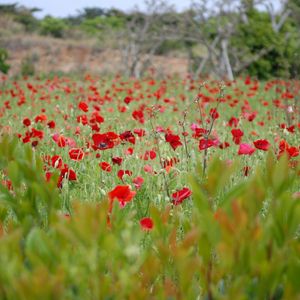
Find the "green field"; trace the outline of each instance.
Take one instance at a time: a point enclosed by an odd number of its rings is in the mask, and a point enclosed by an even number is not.
[[[299,142],[300,119],[299,100],[300,82],[277,80],[262,82],[248,78],[232,82],[204,81],[175,77],[159,80],[148,77],[139,80],[116,77],[100,77],[87,75],[82,78],[65,77],[9,79],[1,81],[0,104],[0,177],[0,299],[298,299],[300,295],[300,238]]]

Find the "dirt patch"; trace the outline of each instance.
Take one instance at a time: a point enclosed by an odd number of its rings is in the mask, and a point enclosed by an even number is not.
[[[16,75],[20,73],[22,62],[28,57],[34,65],[36,73],[62,72],[67,73],[73,72],[80,73],[84,72],[101,74],[104,73],[121,73],[124,71],[122,63],[120,51],[116,50],[103,49],[94,41],[85,41],[61,40],[47,37],[33,36],[16,36],[8,38],[1,38],[1,45],[5,47],[8,51],[10,56],[8,61],[11,66],[10,75]],[[171,75],[176,74],[184,76],[188,71],[188,61],[186,58],[167,56],[155,56],[153,62],[152,66],[157,70],[159,74],[166,75]]]

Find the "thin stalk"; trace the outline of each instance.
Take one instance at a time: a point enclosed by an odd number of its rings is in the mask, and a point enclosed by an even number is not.
[[[157,146],[157,152],[159,160],[160,165],[162,170],[163,170],[162,174],[163,174],[164,183],[165,191],[169,199],[171,199],[167,177],[164,171],[164,167],[162,157],[160,148],[159,143],[159,138],[155,129],[152,119],[153,116],[155,116],[155,113],[153,108],[152,113],[154,113],[150,115],[150,123],[153,134],[154,135],[155,143]]]
[[[211,133],[213,129],[215,122],[216,118],[212,117],[214,116],[212,115],[210,116],[211,120],[209,128],[208,127],[204,128],[206,132],[203,136],[204,136],[205,144],[207,145],[208,140]],[[203,161],[202,168],[203,172],[202,176],[204,177],[206,173],[207,166],[208,152],[208,148],[205,148],[204,151]],[[221,100],[224,96],[224,85],[220,84],[220,92],[217,99],[217,104],[215,108],[214,108],[217,113],[217,111],[221,102]],[[203,115],[201,105],[199,100],[197,101],[200,114],[201,120],[203,124]]]
[[[186,160],[186,166],[188,172],[189,170],[189,166],[190,156],[187,143],[186,134],[186,126],[185,128],[186,122],[187,110],[185,110],[183,114],[183,119],[182,123],[180,120],[179,124],[182,128],[183,138],[185,152]]]
[[[212,261],[210,260],[208,264],[208,268],[206,276],[207,288],[207,299],[209,300],[213,300],[213,293],[211,287],[212,268],[213,264],[212,266]]]
[[[187,107],[184,111],[183,114],[183,121],[181,122],[179,122],[179,124],[182,128],[183,135],[183,139],[185,152],[187,163],[187,171],[189,171],[189,164],[190,158],[191,156],[189,152],[188,145],[185,133],[186,131],[186,124],[188,112],[193,104],[195,103],[199,103],[200,96],[199,95],[200,92],[205,83],[205,82],[200,85],[198,94],[197,95],[194,99]],[[202,113],[201,115],[201,119],[203,119]],[[203,120],[200,121],[203,122]]]

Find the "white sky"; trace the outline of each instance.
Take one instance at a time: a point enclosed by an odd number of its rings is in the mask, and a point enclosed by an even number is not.
[[[112,7],[127,11],[131,9],[136,5],[138,5],[141,7],[144,1],[132,0],[67,0],[4,0],[0,0],[0,4],[9,4],[17,2],[19,5],[23,5],[30,8],[34,7],[41,8],[42,12],[36,14],[37,17],[42,17],[48,14],[53,16],[60,17],[65,17],[71,15],[76,15],[78,11],[83,9],[85,7],[91,7],[110,8]],[[191,1],[187,0],[169,0],[168,2],[175,5],[176,9],[179,10],[189,7]],[[280,0],[269,0],[277,7]],[[207,0],[207,3],[211,3],[213,5],[214,0]]]
[[[74,15],[85,7],[116,8],[123,10],[128,10],[132,9],[136,5],[142,6],[143,1],[133,0],[73,0],[11,0],[0,0],[0,4],[5,4],[18,3],[19,5],[23,5],[30,8],[34,7],[41,8],[43,11],[37,14],[38,17],[42,17],[47,14],[58,17],[65,17],[69,15]],[[176,8],[180,10],[189,6],[190,1],[175,0],[169,0],[168,2],[175,5]]]

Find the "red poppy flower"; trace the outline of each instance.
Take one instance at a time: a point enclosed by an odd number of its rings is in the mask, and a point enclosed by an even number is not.
[[[117,185],[113,190],[108,193],[108,195],[110,202],[109,212],[111,212],[113,203],[113,200],[117,199],[122,207],[132,200],[136,193],[135,191],[132,191],[129,185]]]
[[[179,135],[174,135],[170,133],[167,133],[165,136],[165,140],[170,144],[174,151],[177,147],[182,146],[182,143],[181,143]]]
[[[12,183],[11,180],[3,180],[2,179],[1,184],[7,188],[8,190],[12,191],[13,189]]]
[[[94,111],[92,114],[91,118],[90,119],[90,123],[98,123],[100,124],[104,122],[104,118],[100,115],[98,111]]]
[[[134,153],[134,149],[131,147],[130,147],[124,151],[124,154],[127,155],[132,155]]]
[[[44,137],[44,132],[36,129],[34,128],[32,128],[31,133],[31,137],[36,138],[34,137],[41,139],[41,141]]]
[[[53,141],[60,147],[62,148],[66,146],[66,141],[65,137],[57,133],[55,133],[52,137]]]
[[[120,166],[122,164],[123,158],[121,157],[112,157],[112,160],[113,164],[116,164]]]
[[[77,122],[82,124],[83,125],[87,125],[88,123],[88,119],[86,115],[80,115],[78,116],[77,117]]]
[[[96,150],[98,149],[100,150],[104,150],[113,148],[115,145],[119,136],[116,133],[112,132],[106,132],[108,133],[101,134],[97,133],[92,136],[92,138],[94,142],[93,148]]]
[[[243,131],[239,129],[233,129],[232,128],[231,133],[233,137],[233,142],[238,145],[239,144],[241,143],[242,136],[244,135]]]
[[[199,150],[204,150],[209,148],[213,146],[217,146],[219,143],[218,139],[206,139],[202,138],[199,142],[199,146],[198,144]]]
[[[147,217],[144,218],[140,220],[140,225],[143,230],[148,231],[152,230],[154,226],[153,220],[151,218]]]
[[[65,178],[69,180],[70,181],[75,181],[77,180],[77,176],[74,170],[71,169],[67,167],[66,167],[62,169],[60,175],[61,178]]]
[[[244,83],[246,84],[244,85],[250,85],[251,84],[251,80],[250,76],[247,76]]]
[[[25,118],[23,121],[23,125],[29,127],[31,124],[31,122],[29,118]]]
[[[156,152],[152,150],[148,151],[148,149],[141,158],[144,160],[148,160],[150,159],[152,160],[156,158]]]
[[[229,120],[228,125],[231,127],[237,127],[239,122],[239,119],[234,117],[233,117]]]
[[[163,127],[159,126],[156,127],[156,132],[161,133],[165,132],[166,131]]]
[[[134,133],[136,134],[140,137],[146,136],[145,135],[146,133],[144,129],[134,129]]]
[[[145,165],[144,167],[144,171],[150,174],[153,174],[153,172],[154,174],[153,169],[151,165]]]
[[[135,144],[135,137],[131,131],[126,131],[120,134],[120,138],[122,141],[126,141],[130,143]]]
[[[78,148],[74,148],[69,150],[69,155],[70,159],[77,161],[79,161],[83,159],[84,157],[84,151],[82,149]]]
[[[66,164],[65,166],[61,171],[58,181],[57,185],[60,189],[62,186],[63,179],[66,179],[70,181],[75,181],[77,180],[77,176],[74,170],[71,169],[70,170]]]
[[[50,172],[46,172],[45,174],[45,178],[48,183],[50,181],[53,174]]]
[[[32,147],[37,147],[38,143],[38,141],[34,141],[31,143]]]
[[[90,126],[92,130],[92,131],[99,132],[100,130],[100,126],[99,128],[98,124],[92,124],[91,122]]]
[[[180,204],[186,199],[192,195],[192,191],[188,188],[184,188],[172,194],[172,202],[174,205],[178,205]]]
[[[52,155],[51,162],[52,167],[59,169],[61,168],[63,164],[63,160],[62,160],[61,156],[57,155],[54,155],[53,157]]]
[[[270,144],[267,140],[263,139],[259,139],[261,140],[254,141],[253,143],[256,148],[260,150],[267,151],[269,149],[270,145]]]
[[[53,129],[54,129],[56,125],[55,122],[56,121],[51,120],[53,121],[49,121],[47,124],[48,128]]]
[[[43,114],[36,116],[34,120],[35,122],[36,123],[41,122],[41,123],[46,121],[47,120],[47,116]]]
[[[285,140],[281,140],[279,144],[279,154],[281,154],[286,151],[289,147],[289,145]]]
[[[251,122],[256,118],[257,112],[251,112],[253,113],[245,112],[243,113],[243,117],[249,121],[250,122]]]
[[[289,158],[296,157],[299,155],[299,149],[297,147],[291,146],[284,140],[281,140],[279,144],[279,151],[278,158],[282,156],[285,153],[287,153],[289,157]]]
[[[219,146],[220,149],[225,149],[229,147],[231,145],[229,143],[225,141],[226,142],[221,143]]]
[[[66,142],[65,138],[61,135],[60,135],[57,141],[57,145],[62,148],[66,146]]]
[[[290,158],[293,157],[297,157],[299,154],[299,149],[297,147],[293,146],[291,148],[290,146],[287,150],[288,154]]]
[[[163,166],[164,168],[171,167],[178,163],[179,161],[180,160],[176,157],[172,157],[174,158],[168,159],[163,160]]]
[[[134,112],[133,110],[132,116],[134,119],[138,121],[142,124],[144,124],[145,120],[144,119],[144,114],[142,110],[135,110]]]
[[[144,179],[141,177],[139,176],[135,178],[131,181],[133,182],[136,189],[140,189],[143,183],[144,183]]]
[[[207,130],[203,128],[198,127],[193,130],[194,132],[192,136],[192,137],[198,139],[196,138],[204,137],[202,136],[208,133],[208,131]]]
[[[127,111],[127,107],[126,106],[118,105],[118,111],[122,113],[126,112]]]
[[[88,112],[89,108],[87,104],[88,103],[86,103],[82,101],[78,104],[78,108],[84,112]]]
[[[214,120],[219,118],[219,114],[216,108],[212,108],[209,113],[212,119],[214,119]]]
[[[291,125],[291,126],[287,128],[288,132],[293,133],[295,133],[295,125]]]
[[[117,174],[118,178],[122,180],[123,182],[123,176],[126,175],[130,176],[132,175],[132,171],[128,170],[119,170]]]
[[[133,97],[129,96],[126,96],[124,99],[124,101],[127,105],[131,102],[133,101]]]
[[[67,137],[66,136],[65,141],[67,146],[74,148],[76,147],[76,143],[74,139]]]
[[[238,155],[252,155],[255,151],[255,147],[254,149],[251,145],[244,143],[243,143],[239,145]]]
[[[100,163],[99,164],[99,165],[103,171],[110,172],[111,172],[112,168],[110,164],[106,162],[102,162]]]

